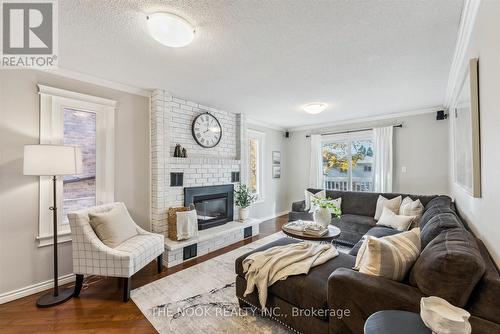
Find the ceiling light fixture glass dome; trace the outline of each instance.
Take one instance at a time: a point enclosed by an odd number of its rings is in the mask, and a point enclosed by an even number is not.
[[[160,12],[148,15],[147,20],[148,29],[151,36],[156,40],[162,44],[171,47],[183,47],[191,43],[194,38],[195,31],[191,24],[181,17],[170,13]]]
[[[310,114],[318,114],[325,110],[327,106],[325,103],[310,103],[306,105],[303,107],[304,111]]]

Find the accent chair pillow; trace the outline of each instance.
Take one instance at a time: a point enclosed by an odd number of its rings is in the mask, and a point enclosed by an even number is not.
[[[304,191],[305,195],[305,210],[306,212],[311,210],[311,200],[312,200],[311,196],[322,197],[326,197],[326,190],[322,190],[314,194],[310,192],[307,189]]]
[[[410,197],[406,196],[401,203],[399,211],[399,215],[410,216],[415,216],[414,222],[414,226],[418,226],[424,211],[424,207],[421,203],[419,199],[413,201]]]
[[[374,218],[375,220],[379,220],[379,219],[382,214],[383,208],[386,207],[396,214],[400,213],[399,212],[400,206],[401,206],[402,196],[398,196],[390,200],[386,198],[381,195],[380,194],[377,200],[376,209],[376,210]]]
[[[389,236],[378,238],[371,236],[367,236],[360,249],[357,255],[354,269],[362,273],[370,275],[383,277],[397,281],[402,281],[405,277],[419,256],[421,248],[420,241],[420,232],[419,228],[415,228],[410,231],[404,232]]]
[[[416,216],[412,216],[398,215],[396,214],[388,208],[384,206],[382,214],[379,219],[376,225],[381,226],[385,226],[393,228],[399,231],[407,231],[415,220]]]
[[[90,224],[96,234],[103,243],[109,247],[115,248],[126,240],[133,237],[138,234],[135,224],[125,207],[118,206],[108,211],[100,213],[89,213]]]

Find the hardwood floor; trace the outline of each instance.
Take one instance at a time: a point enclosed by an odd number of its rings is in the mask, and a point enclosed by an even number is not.
[[[35,304],[36,299],[44,292],[0,305],[0,333],[156,333],[154,329],[131,300],[127,303],[121,302],[122,292],[118,278],[109,278],[92,276],[85,279],[84,286],[79,298],[74,298],[63,304],[54,307],[43,309],[37,308]],[[132,289],[136,288],[158,279],[172,274],[240,247],[281,230],[281,226],[288,221],[286,215],[263,222],[260,226],[260,234],[192,260],[171,268],[165,268],[161,274],[156,274],[156,263],[153,262],[141,270],[132,277]],[[73,284],[68,284],[67,287],[73,287]]]

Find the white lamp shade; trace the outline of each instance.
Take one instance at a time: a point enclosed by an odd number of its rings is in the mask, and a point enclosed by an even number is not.
[[[82,173],[82,155],[79,147],[58,145],[24,145],[24,158],[23,169],[24,175],[37,175],[42,176],[65,175],[74,175]]]

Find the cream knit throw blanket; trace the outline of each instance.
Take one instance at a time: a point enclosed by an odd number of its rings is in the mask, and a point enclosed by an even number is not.
[[[250,294],[254,291],[254,287],[258,288],[259,299],[262,309],[265,309],[267,298],[267,288],[279,280],[283,280],[292,275],[307,274],[311,268],[324,263],[339,255],[338,251],[331,244],[316,244],[305,242],[301,242],[287,245],[273,247],[263,251],[254,253],[245,258],[242,263],[247,285],[244,296]]]

